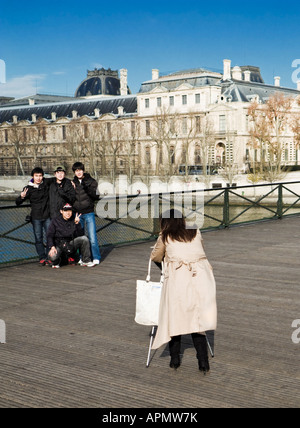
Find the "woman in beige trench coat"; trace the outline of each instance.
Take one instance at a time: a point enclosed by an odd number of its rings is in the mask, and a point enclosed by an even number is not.
[[[170,367],[177,369],[180,365],[180,351],[181,335],[192,334],[193,343],[196,349],[199,369],[205,373],[209,371],[209,367],[207,347],[205,332],[209,330],[215,330],[217,325],[216,287],[212,268],[207,259],[203,248],[201,234],[198,229],[187,229],[185,221],[180,212],[175,210],[171,210],[161,218],[161,232],[151,255],[151,259],[156,262],[164,261],[165,271],[165,278],[162,292],[157,333],[152,348],[156,349],[169,342],[171,360]]]

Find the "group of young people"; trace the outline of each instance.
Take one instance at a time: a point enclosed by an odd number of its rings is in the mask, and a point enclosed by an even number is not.
[[[34,168],[31,174],[32,178],[16,200],[17,206],[21,205],[24,201],[29,200],[31,207],[31,213],[30,218],[33,228],[36,249],[41,266],[50,266],[57,268],[64,264],[77,262],[83,266],[92,267],[100,264],[101,256],[98,242],[94,209],[95,201],[100,200],[97,192],[98,184],[85,170],[84,163],[77,162],[71,167],[75,175],[73,180],[66,178],[66,171],[64,166],[57,166],[54,172],[54,177],[45,178],[43,169],[38,167]],[[87,236],[83,233],[86,227]],[[46,246],[43,240],[46,235]]]

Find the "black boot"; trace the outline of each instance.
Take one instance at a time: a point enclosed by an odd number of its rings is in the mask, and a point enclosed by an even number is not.
[[[199,370],[203,372],[205,374],[209,372],[210,370],[209,362],[208,357],[208,351],[207,346],[206,337],[197,333],[193,333],[192,336],[193,341],[195,349],[196,349],[198,362]]]
[[[181,336],[174,336],[169,343],[169,348],[171,359],[170,363],[170,367],[175,369],[176,370],[180,365],[181,364],[180,359]]]

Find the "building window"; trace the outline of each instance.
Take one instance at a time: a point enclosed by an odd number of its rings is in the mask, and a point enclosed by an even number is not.
[[[27,140],[27,132],[26,128],[23,128],[23,141],[26,142]]]
[[[182,105],[186,105],[187,103],[187,95],[182,95]]]
[[[64,124],[62,127],[62,139],[65,140],[66,140],[66,127]]]
[[[169,106],[174,106],[174,96],[170,96],[169,99]]]
[[[145,151],[146,159],[146,165],[150,165],[151,163],[150,148],[148,147],[146,147],[146,153]]]
[[[219,131],[221,132],[225,132],[226,130],[226,119],[225,115],[220,115],[219,118]]]
[[[195,102],[196,104],[200,104],[200,94],[195,94]]]
[[[146,100],[145,98],[145,107],[147,110],[150,106],[150,101],[148,97]]]
[[[182,121],[182,132],[183,134],[187,134],[187,118],[183,118]]]
[[[8,130],[5,130],[5,142],[8,143]]]
[[[161,107],[162,103],[162,100],[160,96],[158,99],[157,97],[157,107]]]
[[[42,139],[42,141],[46,141],[46,127],[42,127],[38,129],[39,139]]]
[[[174,165],[175,163],[175,150],[174,146],[171,146],[170,149],[170,156],[171,164]]]
[[[150,121],[148,120],[145,121],[146,127],[146,135],[149,136],[150,136]]]
[[[198,134],[201,130],[201,127],[200,116],[196,116],[195,118],[196,122],[196,131]]]
[[[131,121],[131,137],[133,137],[133,139],[136,135],[136,125],[135,121]]]
[[[89,134],[88,129],[88,125],[86,124],[84,124],[84,138],[88,138]]]
[[[111,138],[111,123],[108,122],[106,128],[107,126],[107,134],[108,138]]]
[[[195,165],[197,165],[201,164],[200,148],[201,147],[197,144],[195,147],[194,159]]]

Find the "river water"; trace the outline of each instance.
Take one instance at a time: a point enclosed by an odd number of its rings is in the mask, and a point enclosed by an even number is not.
[[[36,257],[33,234],[31,223],[26,223],[25,218],[30,212],[30,207],[22,206],[17,208],[14,201],[6,201],[0,200],[0,247],[0,264],[15,260],[27,259]],[[153,212],[145,197],[146,213],[144,211],[144,218],[140,218],[135,205],[131,206],[131,210],[127,211],[132,213],[118,220],[111,215],[112,220],[96,217],[97,228],[100,229],[98,233],[98,238],[100,246],[117,244],[118,243],[131,242],[149,239],[154,230],[157,234],[159,227],[159,223],[157,218],[152,218],[151,213]],[[231,224],[254,221],[267,218],[270,219],[276,216],[277,207],[274,201],[271,203],[267,204],[265,208],[252,206],[251,204],[245,205],[232,204],[229,208],[229,220],[235,219]],[[196,207],[199,213],[197,217],[197,226],[201,229],[206,229],[220,226],[224,216],[222,200],[212,205]],[[120,210],[124,213],[127,207],[127,202],[124,198],[116,207],[116,215],[120,214]],[[282,214],[300,214],[300,206],[295,206]],[[133,199],[133,204],[137,201]],[[283,207],[283,211],[287,208]]]

